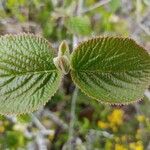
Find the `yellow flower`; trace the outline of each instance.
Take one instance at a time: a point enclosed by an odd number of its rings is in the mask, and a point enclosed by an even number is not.
[[[54,136],[55,135],[48,135],[48,138],[51,142],[53,140]]]
[[[24,132],[26,130],[27,124],[25,123],[18,123],[14,125],[13,128],[14,130]]]
[[[7,119],[5,122],[4,120],[4,125],[7,126],[9,125],[9,121]]]
[[[53,131],[48,135],[48,138],[51,142],[53,140],[55,132]]]
[[[141,141],[138,141],[136,144],[136,149],[134,150],[144,150],[144,149],[143,145]]]
[[[118,130],[117,126],[114,124],[110,123],[110,128],[111,128],[113,132],[117,132]]]
[[[123,145],[119,144],[115,144],[115,150],[127,150]]]
[[[120,141],[120,137],[115,137],[115,142],[119,142]]]
[[[136,117],[139,122],[144,122],[145,120],[145,116],[143,115],[137,115],[137,117]]]
[[[119,109],[117,109],[113,110],[113,111],[108,117],[109,122],[112,124],[120,126],[118,125],[122,125],[123,121],[123,114],[124,114],[123,110]]]
[[[136,143],[130,143],[129,145],[130,149],[134,150],[136,146]]]
[[[140,129],[138,129],[135,136],[137,140],[138,139],[141,139],[142,137],[142,130]]]
[[[111,141],[107,140],[105,144],[105,148],[103,149],[108,150],[112,150],[113,144]]]
[[[100,121],[99,120],[97,124],[99,128],[105,129],[109,127],[108,123],[106,122]]]
[[[0,126],[0,133],[3,133],[5,130],[4,126]]]
[[[126,142],[127,140],[127,136],[125,135],[124,134],[121,138],[122,142]]]
[[[144,149],[143,145],[141,141],[139,141],[135,143],[130,143],[129,146],[131,150],[144,150]]]

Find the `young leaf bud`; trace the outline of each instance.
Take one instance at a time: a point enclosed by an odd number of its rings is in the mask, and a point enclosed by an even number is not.
[[[63,41],[62,42],[59,47],[58,56],[61,56],[66,55],[68,58],[69,60],[70,55],[69,51],[69,47],[66,41],[65,40]]]
[[[54,58],[53,61],[57,69],[60,69],[58,70],[62,71],[63,74],[68,74],[70,70],[70,62],[68,58],[66,57],[68,56],[63,55],[65,56],[59,56]]]

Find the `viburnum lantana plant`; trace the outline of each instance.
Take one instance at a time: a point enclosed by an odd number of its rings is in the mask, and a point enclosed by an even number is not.
[[[115,104],[126,104],[134,102],[142,98],[146,89],[147,89],[150,84],[150,56],[146,50],[140,46],[134,41],[132,39],[119,37],[97,37],[80,43],[73,51],[71,55],[69,52],[69,48],[66,42],[64,40],[59,47],[58,57],[54,56],[54,50],[50,44],[44,39],[31,34],[22,34],[18,35],[6,35],[0,37],[0,114],[18,114],[27,113],[35,110],[46,103],[54,94],[59,87],[63,75],[70,73],[74,84],[86,94],[90,97],[104,103]]]

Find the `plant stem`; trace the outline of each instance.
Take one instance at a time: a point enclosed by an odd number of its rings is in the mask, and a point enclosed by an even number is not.
[[[73,144],[72,144],[74,133],[74,126],[76,118],[75,111],[76,107],[76,103],[78,94],[78,90],[80,90],[76,87],[75,87],[72,98],[71,105],[71,114],[70,114],[71,116],[69,128],[69,136],[68,141],[69,147],[68,145],[69,149],[69,150],[73,150]],[[83,0],[79,0],[77,6],[76,15],[79,16],[81,15],[82,8],[83,2]],[[73,36],[73,48],[75,48],[78,42],[78,37],[74,35]]]
[[[72,144],[71,143],[73,138],[74,132],[74,125],[76,117],[75,114],[76,102],[78,94],[78,88],[76,87],[73,94],[72,98],[71,107],[71,117],[69,129],[69,140],[70,150],[72,150]]]

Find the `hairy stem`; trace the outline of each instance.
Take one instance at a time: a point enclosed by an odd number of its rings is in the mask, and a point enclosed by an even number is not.
[[[70,150],[72,150],[72,146],[71,142],[73,138],[74,132],[74,128],[75,118],[76,120],[75,114],[76,102],[78,94],[78,88],[76,87],[73,94],[72,98],[71,107],[71,117],[69,129],[69,140]]]
[[[71,106],[71,118],[69,128],[69,136],[68,140],[69,144],[69,150],[73,150],[73,144],[72,144],[74,133],[74,126],[76,117],[75,114],[76,103],[78,94],[78,89],[76,86],[72,97]],[[83,0],[79,0],[77,6],[76,14],[77,16],[81,16],[82,7],[83,3]],[[75,48],[78,42],[78,37],[74,35],[73,36],[73,48]]]

